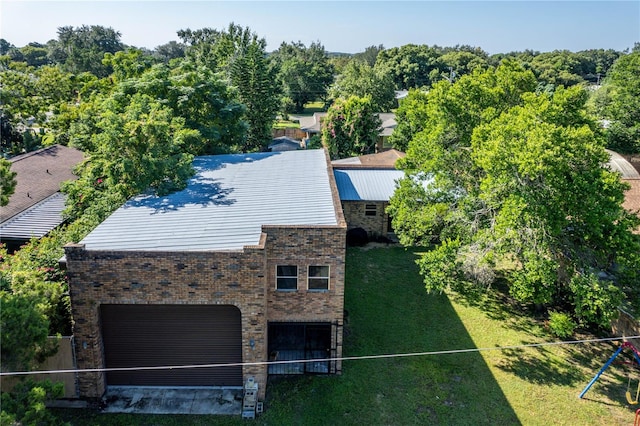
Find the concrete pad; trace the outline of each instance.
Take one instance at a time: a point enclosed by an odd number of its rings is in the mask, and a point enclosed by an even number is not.
[[[109,387],[103,399],[105,403],[104,413],[135,413],[158,414],[203,414],[240,415],[242,408],[242,388],[175,388],[114,386]]]

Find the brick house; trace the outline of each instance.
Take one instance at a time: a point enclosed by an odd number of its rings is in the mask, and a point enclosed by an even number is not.
[[[396,181],[404,177],[404,171],[394,169],[397,159],[404,157],[405,153],[392,149],[380,153],[342,159],[333,161],[334,174],[340,197],[345,218],[349,229],[362,228],[372,237],[381,236],[394,239],[391,218],[386,212],[389,200],[396,188]]]
[[[78,369],[231,364],[223,367],[134,370],[112,370],[78,374],[79,397],[100,398],[109,385],[156,386],[241,386],[251,377],[258,383],[259,399],[264,398],[268,374],[315,373],[339,373],[342,367],[339,361],[266,365],[258,364],[267,360],[297,360],[341,357],[342,339],[346,226],[328,156],[323,149],[267,153],[241,154],[198,157],[194,162],[196,173],[185,190],[163,197],[141,195],[127,202],[79,243],[66,245],[65,254],[74,323],[75,349]]]
[[[83,160],[83,153],[77,149],[59,145],[54,145],[42,149],[17,156],[10,159],[12,171],[16,172],[16,187],[6,206],[0,207],[0,242],[5,243],[9,251],[13,252],[32,238],[41,238],[65,221],[61,213],[65,207],[66,195],[60,192],[60,187],[62,182],[78,178],[73,173],[74,167]]]

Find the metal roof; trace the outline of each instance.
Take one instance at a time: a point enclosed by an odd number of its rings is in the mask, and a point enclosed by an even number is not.
[[[399,170],[369,169],[335,169],[334,174],[341,201],[388,201],[391,196],[394,192],[397,186],[396,181],[404,177],[404,172]]]
[[[7,220],[0,225],[0,237],[4,240],[10,239],[21,240],[28,240],[34,237],[38,238],[42,237],[59,225],[64,221],[61,213],[65,207],[66,195],[59,192],[57,192],[29,208]]]
[[[623,179],[640,179],[640,175],[634,166],[622,156],[615,152],[610,150],[606,150],[610,156],[610,160],[608,165],[611,170],[616,171],[620,173]]]
[[[116,211],[82,241],[87,250],[193,251],[224,250],[239,250],[245,246],[258,244],[262,225],[338,225],[329,179],[327,163],[324,150],[302,150],[268,153],[238,154],[196,157],[193,164],[196,172],[185,190],[162,197],[143,195],[134,198]]]

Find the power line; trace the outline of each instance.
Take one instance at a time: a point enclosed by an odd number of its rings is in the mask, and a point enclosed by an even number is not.
[[[635,336],[576,340],[568,341],[549,342],[482,348],[476,348],[406,353],[399,353],[372,355],[357,356],[333,358],[324,358],[293,360],[248,362],[212,364],[205,364],[161,366],[83,369],[63,370],[26,371],[18,372],[1,372],[0,376],[24,376],[40,374],[79,373],[89,373],[123,371],[164,370],[201,368],[210,368],[248,366],[257,366],[300,363],[306,363],[336,361],[349,361],[394,358],[401,358],[423,356],[444,355],[466,353],[529,348],[549,346],[570,345],[590,343],[618,341],[625,339],[640,339],[640,335]]]

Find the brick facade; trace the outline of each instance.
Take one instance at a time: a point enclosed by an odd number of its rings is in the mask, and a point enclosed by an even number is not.
[[[385,212],[388,202],[372,201],[344,201],[342,202],[345,219],[348,225],[348,229],[358,228],[362,228],[368,232],[370,236],[385,236],[391,231],[388,226],[389,215]],[[366,215],[367,205],[376,205],[376,215]]]
[[[344,295],[345,227],[285,227],[265,226],[261,244],[235,252],[116,252],[86,251],[82,245],[69,245],[65,247],[72,305],[78,369],[99,368],[104,367],[99,310],[101,304],[219,304],[236,306],[241,312],[243,362],[258,362],[267,360],[267,321],[310,322],[330,322],[342,326]],[[299,267],[298,290],[284,292],[275,290],[275,272],[277,264],[295,264]],[[103,373],[81,373],[79,377],[80,397],[99,398],[104,394],[106,382]],[[328,291],[316,292],[306,290],[307,269],[308,265],[328,265],[330,269],[330,287]],[[246,366],[243,370],[244,381],[252,375],[259,385],[260,398],[264,398],[267,375],[267,366]],[[334,342],[339,357],[342,352],[342,339],[340,335]],[[253,349],[248,343],[254,341]]]

